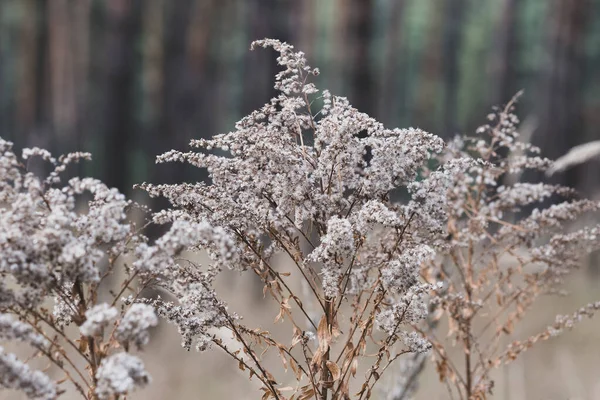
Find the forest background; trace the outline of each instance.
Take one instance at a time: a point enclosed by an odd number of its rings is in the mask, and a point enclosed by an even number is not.
[[[600,0],[330,0],[326,1],[252,0],[7,0],[0,2],[0,136],[15,143],[17,148],[37,145],[59,153],[76,150],[92,151],[95,160],[83,166],[85,172],[127,192],[139,181],[172,182],[199,178],[182,167],[155,166],[153,157],[173,148],[184,150],[189,140],[232,130],[235,121],[266,102],[274,94],[271,79],[277,69],[273,55],[248,51],[250,41],[270,36],[287,41],[306,52],[311,64],[321,68],[318,85],[349,98],[353,105],[391,127],[419,127],[446,138],[458,133],[471,132],[482,123],[491,106],[506,103],[518,90],[525,89],[518,111],[523,121],[522,134],[541,148],[544,156],[556,158],[575,145],[599,138],[600,110]],[[591,195],[600,181],[598,164],[590,163],[553,178]]]

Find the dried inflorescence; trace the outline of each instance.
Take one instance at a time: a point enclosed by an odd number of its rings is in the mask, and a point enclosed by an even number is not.
[[[52,400],[56,398],[57,394],[57,389],[56,385],[48,376],[41,372],[31,370],[29,366],[18,359],[14,354],[4,352],[4,350],[0,345],[0,384],[3,388],[20,390],[31,399],[46,400]]]
[[[513,112],[515,98],[505,107],[488,116],[490,123],[479,128],[475,137],[463,137],[455,141],[439,159],[445,165],[468,157],[481,159],[481,164],[467,168],[455,175],[449,187],[447,201],[440,210],[448,216],[446,244],[438,254],[436,261],[428,263],[422,274],[432,280],[443,279],[446,283],[444,290],[436,292],[433,323],[444,316],[449,321],[451,341],[437,340],[442,335],[426,334],[432,342],[438,373],[459,399],[484,398],[491,393],[493,382],[489,376],[490,370],[501,363],[511,361],[537,341],[547,339],[570,327],[584,315],[592,316],[598,304],[590,304],[571,318],[557,319],[555,326],[540,334],[522,341],[515,341],[511,336],[515,325],[522,320],[533,303],[543,294],[556,293],[565,276],[575,271],[582,256],[600,248],[599,226],[586,227],[565,234],[566,225],[586,213],[598,212],[600,203],[575,198],[577,194],[569,188],[541,183],[517,182],[512,176],[532,176],[524,173],[528,170],[546,171],[553,164],[550,160],[540,157],[538,148],[518,141],[518,119]],[[451,360],[449,348],[456,345],[463,347],[463,360]]]
[[[91,337],[101,335],[104,329],[112,322],[116,319],[119,313],[117,309],[105,303],[103,303],[95,306],[86,311],[85,316],[86,320],[80,327],[80,331],[82,335]]]
[[[118,353],[104,359],[101,363],[96,374],[96,377],[98,382],[96,392],[100,400],[105,400],[117,397],[132,392],[134,389],[146,386],[151,380],[149,375],[145,370],[143,362],[138,357],[125,353]]]
[[[128,343],[132,342],[139,348],[141,348],[148,343],[150,338],[149,333],[149,329],[156,326],[158,323],[158,319],[153,307],[149,305],[140,303],[134,303],[126,312],[120,321],[115,333],[116,339],[125,346],[127,347]]]
[[[49,347],[49,342],[44,337],[44,336],[36,332],[29,324],[16,320],[8,314],[0,314],[0,340],[17,340],[31,345],[40,349]]]
[[[187,152],[171,151],[158,157],[157,162],[183,162],[208,170],[211,184],[139,185],[153,196],[165,196],[173,207],[156,215],[155,222],[174,222],[171,231],[208,223],[212,230],[210,242],[200,239],[202,229],[190,228],[197,235],[187,246],[207,248],[215,266],[254,272],[263,280],[265,292],[280,305],[276,321],[287,320],[291,326],[289,339],[277,340],[267,332],[246,327],[215,294],[211,282],[218,269],[200,272],[191,263],[181,263],[179,278],[164,287],[177,297],[179,304],[159,302],[158,311],[178,326],[187,348],[195,340],[201,350],[211,343],[222,348],[262,381],[265,398],[289,398],[279,389],[283,376],[267,369],[258,355],[264,348],[278,351],[285,366],[293,365],[300,385],[295,394],[301,398],[346,398],[358,389],[357,398],[370,398],[371,389],[388,364],[404,353],[428,351],[430,344],[411,328],[427,316],[427,296],[439,286],[419,283],[419,265],[432,257],[442,243],[446,216],[437,207],[445,202],[447,185],[454,173],[472,160],[433,173],[426,182],[416,183],[420,169],[445,146],[440,138],[417,129],[386,129],[381,123],[351,107],[347,100],[319,90],[308,80],[319,72],[307,65],[304,54],[277,40],[256,41],[252,47],[271,47],[279,53],[278,62],[283,70],[276,77],[275,89],[280,93],[266,105],[238,122],[234,131],[206,140],[193,140],[191,146],[199,150]],[[365,380],[355,379],[358,360],[363,360],[369,346],[376,346],[377,356]],[[215,333],[214,328],[228,330],[247,357],[226,346]],[[415,195],[407,205],[390,201],[394,191],[405,188]],[[148,254],[171,256],[173,252],[160,243],[142,250]],[[275,255],[285,255],[294,272],[275,263]],[[298,279],[306,290],[298,290]],[[316,334],[316,343],[307,339]]]
[[[118,274],[124,280],[121,291],[113,295],[112,303],[98,303],[99,288],[108,276],[113,274],[116,265],[136,247],[146,242],[126,216],[132,204],[122,194],[91,178],[73,178],[63,185],[61,175],[70,163],[89,158],[88,153],[74,153],[56,159],[40,148],[24,149],[21,159],[13,152],[11,143],[0,139],[0,313],[0,340],[25,342],[36,349],[35,355],[49,360],[62,374],[56,383],[43,372],[31,370],[29,366],[9,353],[0,353],[1,386],[22,391],[31,399],[55,399],[70,384],[86,399],[117,397],[130,391],[148,380],[141,367],[137,367],[133,383],[103,387],[97,386],[113,373],[119,375],[122,368],[115,362],[105,362],[128,355],[121,350],[132,342],[139,347],[148,341],[148,328],[156,325],[157,317],[149,305],[121,303],[120,296],[126,291],[133,291],[134,297],[155,278],[156,273],[128,268]],[[52,169],[45,179],[28,170],[29,161],[34,157],[41,158]],[[88,192],[92,198],[83,209],[77,207],[79,197]],[[64,329],[70,324],[78,325],[80,336]],[[131,286],[136,277],[139,285]],[[52,312],[46,308],[53,304]]]

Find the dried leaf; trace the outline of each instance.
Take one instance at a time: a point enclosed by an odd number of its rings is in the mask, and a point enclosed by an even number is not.
[[[278,346],[278,348],[279,354],[283,364],[284,369],[287,373],[287,361],[285,351],[283,347],[282,346]]]
[[[349,341],[348,341],[345,347],[344,352],[344,358],[347,359],[351,359],[353,356],[354,350],[354,346],[353,342]]]
[[[332,328],[332,334],[334,338],[335,338],[339,337],[342,333],[339,327],[339,325],[336,318],[333,323]]]
[[[319,348],[323,354],[328,351],[332,338],[331,333],[329,329],[326,317],[323,315],[320,321],[318,326],[317,335],[319,342]]]
[[[318,367],[321,364],[322,358],[324,354],[321,350],[321,347],[319,347],[314,353],[312,358],[311,361],[311,365]]]
[[[354,359],[351,364],[351,366],[350,371],[353,377],[357,376],[356,375],[358,363],[358,359]]]
[[[79,341],[79,350],[83,353],[87,352],[88,344],[87,340],[82,339],[80,340]]]
[[[315,393],[313,387],[310,385],[306,385],[301,388],[301,394],[298,400],[307,400],[313,397]]]
[[[327,361],[326,364],[334,382],[338,380],[341,376],[341,371],[339,367],[335,362],[331,361]]]
[[[297,381],[300,381],[302,377],[302,371],[296,363],[293,358],[290,358],[290,366],[292,369],[295,375]]]
[[[372,374],[375,380],[376,381],[380,379],[380,376],[378,372],[374,370],[372,370]]]
[[[278,384],[277,383],[274,376],[270,373],[270,372],[266,371],[265,372],[270,383],[274,384]]]
[[[261,399],[263,400],[267,400],[271,397],[276,397],[271,393],[273,392],[267,391],[265,389],[265,393],[263,395]]]

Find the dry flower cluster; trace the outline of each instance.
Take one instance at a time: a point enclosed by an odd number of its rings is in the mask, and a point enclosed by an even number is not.
[[[565,275],[572,271],[580,254],[600,246],[597,226],[566,234],[562,226],[585,212],[597,211],[599,204],[575,199],[530,212],[529,206],[557,196],[574,196],[569,189],[542,184],[516,183],[502,187],[503,178],[530,168],[546,170],[552,163],[535,155],[536,148],[518,142],[513,103],[489,117],[491,123],[479,129],[477,138],[459,138],[446,146],[440,138],[417,129],[390,129],[350,106],[347,100],[317,89],[309,80],[319,71],[308,66],[303,53],[280,41],[265,39],[252,45],[276,49],[282,70],[276,77],[277,97],[236,124],[235,131],[191,143],[191,152],[171,151],[158,157],[157,162],[183,162],[208,170],[211,182],[168,185],[139,184],[149,195],[166,197],[172,206],[151,216],[151,224],[169,224],[169,231],[151,243],[127,213],[136,205],[95,179],[60,180],[68,164],[90,157],[81,152],[54,159],[47,151],[33,147],[17,158],[10,143],[0,139],[0,339],[25,342],[59,373],[54,379],[0,348],[0,386],[21,390],[32,399],[53,399],[69,389],[77,390],[84,399],[121,399],[152,381],[135,352],[143,349],[160,317],[178,328],[184,348],[219,349],[228,354],[250,378],[261,381],[262,399],[370,399],[382,374],[391,374],[392,387],[380,385],[385,397],[396,400],[410,398],[430,350],[442,380],[459,399],[485,398],[491,391],[490,369],[509,361],[538,341],[553,336],[596,310],[600,304],[590,304],[568,317],[560,317],[545,333],[501,348],[502,340],[541,294],[555,291]],[[285,324],[287,335],[248,325],[215,291],[214,280],[224,268],[255,275],[262,281],[264,295],[277,304],[276,324]],[[28,170],[27,160],[39,156],[53,168],[43,179]],[[442,317],[448,320],[453,343],[437,340],[436,330]],[[446,349],[456,344],[464,347],[464,360],[451,360]],[[164,295],[145,299],[142,290],[152,287]],[[282,361],[276,368],[264,359],[272,352]],[[82,210],[76,207],[86,191],[93,196]],[[110,290],[109,276],[123,279],[119,289]],[[194,253],[207,254],[211,262],[200,266]],[[405,202],[391,201],[400,191],[409,194]]]
[[[598,212],[600,203],[578,198],[575,192],[569,188],[540,183],[518,182],[527,170],[547,171],[554,167],[552,161],[539,156],[539,150],[530,144],[520,142],[517,128],[519,121],[513,111],[518,94],[502,109],[498,109],[488,116],[489,123],[480,127],[475,137],[456,138],[439,158],[442,164],[469,156],[482,160],[482,165],[463,169],[455,176],[444,207],[448,220],[447,228],[448,240],[435,261],[423,265],[422,274],[426,281],[443,280],[446,284],[443,291],[433,298],[430,324],[446,319],[449,327],[448,338],[442,339],[431,329],[422,333],[432,342],[434,360],[441,380],[445,382],[454,398],[469,399],[483,399],[492,393],[494,383],[489,374],[497,365],[509,363],[539,340],[545,340],[569,329],[585,316],[590,317],[600,308],[600,302],[589,304],[569,316],[557,316],[555,323],[541,333],[521,341],[513,340],[514,326],[524,319],[535,301],[546,294],[561,294],[560,285],[566,277],[576,269],[582,256],[600,248],[600,226],[593,226],[566,233],[567,224],[586,214]],[[465,360],[455,360],[448,356],[450,348],[460,346]]]
[[[133,206],[122,194],[91,178],[74,178],[63,184],[59,176],[71,163],[91,157],[85,153],[73,153],[55,160],[47,151],[36,148],[23,150],[21,159],[16,156],[10,143],[0,139],[0,273],[2,277],[0,284],[0,337],[5,340],[19,340],[32,346],[36,351],[35,355],[43,357],[65,375],[54,381],[42,372],[33,370],[13,355],[2,352],[0,363],[2,387],[23,390],[30,399],[54,399],[65,391],[63,383],[68,382],[85,398],[114,399],[150,381],[138,357],[123,352],[132,343],[139,347],[148,341],[148,328],[156,325],[158,320],[152,307],[144,304],[125,304],[120,299],[124,292],[131,290],[134,297],[155,278],[145,271],[126,269],[123,273],[126,279],[119,293],[111,293],[109,300],[100,301],[100,287],[114,271],[116,261],[141,245],[145,239],[137,233],[134,224],[128,222],[126,213]],[[39,157],[49,164],[53,170],[44,178],[40,178],[27,169],[31,157]],[[84,212],[76,210],[78,198],[87,192],[92,196]],[[137,276],[139,283],[134,289],[128,286]],[[70,324],[78,329],[69,329]]]

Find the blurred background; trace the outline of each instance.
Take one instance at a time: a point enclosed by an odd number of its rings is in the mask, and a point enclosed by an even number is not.
[[[318,86],[349,98],[353,105],[391,127],[417,126],[446,138],[460,132],[472,132],[483,122],[491,106],[505,103],[520,89],[526,90],[519,107],[524,136],[541,147],[545,156],[555,158],[574,146],[600,137],[600,0],[325,0],[1,0],[0,5],[0,135],[21,147],[37,145],[59,152],[82,150],[93,152],[94,160],[79,171],[102,179],[127,192],[136,181],[171,182],[199,178],[198,172],[175,166],[154,166],[154,156],[170,149],[185,149],[189,140],[229,131],[238,119],[268,101],[273,94],[272,77],[277,70],[273,51],[248,51],[251,40],[270,37],[289,42],[306,52],[311,65],[321,68]],[[554,178],[589,193],[600,183],[599,164],[590,163]]]
[[[271,99],[277,65],[272,50],[248,51],[252,40],[270,37],[289,42],[305,52],[311,65],[322,70],[316,85],[348,98],[354,106],[391,127],[419,127],[449,139],[456,133],[474,132],[494,105],[504,104],[520,89],[526,90],[518,106],[524,139],[540,146],[545,157],[556,158],[576,145],[600,138],[600,0],[0,0],[0,136],[16,143],[16,147],[40,146],[58,153],[80,150],[93,152],[94,160],[79,166],[81,174],[97,177],[127,193],[138,182],[170,183],[204,178],[202,172],[179,165],[154,165],[155,156],[173,148],[185,150],[190,139],[230,131],[238,119]],[[600,319],[583,323],[575,332],[536,347],[508,371],[499,371],[495,399],[600,399],[597,367],[600,363]],[[229,360],[214,353],[208,356],[184,352],[173,327],[161,327],[153,339],[160,350],[145,357],[156,384],[133,399],[204,399],[255,398],[256,382],[250,382]],[[575,296],[553,299],[542,305],[517,335],[521,338],[540,331],[553,321],[557,312],[567,313],[599,296],[598,279],[590,280],[583,273],[568,284]],[[242,315],[252,313],[268,325],[277,311],[265,308],[260,296],[244,297],[253,287],[237,275],[220,284],[232,294],[231,306]],[[571,185],[591,197],[600,189],[600,164],[596,160],[552,177],[555,182]],[[424,374],[419,399],[445,399],[447,395],[430,369]]]

